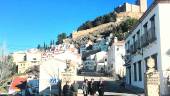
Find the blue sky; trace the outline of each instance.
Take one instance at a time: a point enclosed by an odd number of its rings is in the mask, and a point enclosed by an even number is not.
[[[134,0],[0,0],[0,46],[4,40],[5,41],[8,49],[9,51],[10,52],[18,50],[22,50],[30,48],[37,47],[38,44],[43,44],[43,42],[49,43],[51,39],[52,40],[56,40],[57,35],[62,32],[67,32],[65,33],[70,34],[72,32],[77,29],[77,27],[83,23],[88,20],[93,20],[95,17],[103,15],[112,11],[115,7],[124,3],[125,2],[133,3],[136,1]],[[152,0],[148,0],[150,5]]]

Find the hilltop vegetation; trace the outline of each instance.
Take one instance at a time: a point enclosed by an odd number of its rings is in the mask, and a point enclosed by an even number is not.
[[[101,16],[98,17],[91,21],[87,21],[80,26],[78,27],[77,31],[79,31],[89,29],[103,24],[111,22],[115,22],[116,20],[116,13],[115,12],[111,12],[111,13]]]
[[[79,37],[75,40],[73,41],[77,48],[78,47],[81,45],[82,45],[86,44],[89,39],[94,42],[96,42],[97,38],[105,38],[110,35],[110,33],[114,34],[112,35],[118,37],[118,40],[124,40],[125,38],[125,36],[130,30],[133,26],[134,25],[136,24],[138,20],[133,18],[128,17],[124,19],[122,20],[124,21],[119,22],[115,22],[99,25],[101,26],[97,27],[97,30],[94,30],[94,32],[84,35],[83,35]],[[108,25],[104,27],[102,25]]]

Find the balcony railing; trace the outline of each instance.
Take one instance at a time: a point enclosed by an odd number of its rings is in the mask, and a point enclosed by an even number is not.
[[[149,41],[149,43],[150,43],[154,42],[157,38],[156,37],[155,28],[150,28],[148,31],[149,35],[149,39],[148,37]]]
[[[142,47],[147,47],[145,46],[149,45],[149,39],[148,41],[149,35],[148,37],[149,34],[148,33],[144,33],[141,37],[141,43]]]
[[[135,53],[135,47],[136,46],[132,45],[130,47],[130,53],[133,54]]]
[[[141,43],[140,39],[136,41],[136,48],[139,49],[141,48]]]
[[[148,45],[150,45],[148,44],[154,42],[157,38],[156,37],[155,28],[151,28],[146,32],[148,33],[144,33],[141,37],[141,45],[142,47],[146,47]]]
[[[139,43],[140,45],[139,40],[136,40],[134,44],[134,48],[135,52],[139,49],[140,49]]]

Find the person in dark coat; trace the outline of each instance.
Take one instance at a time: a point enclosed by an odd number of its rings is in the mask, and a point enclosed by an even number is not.
[[[65,85],[63,87],[63,96],[71,96],[70,84],[69,86],[68,82],[69,84],[68,80]]]
[[[78,92],[79,85],[75,80],[71,86],[71,88],[72,96],[77,96]]]
[[[82,88],[84,96],[87,96],[88,94],[88,79],[84,79],[86,80],[83,82]]]
[[[100,96],[104,96],[104,87],[103,80],[101,78],[99,82],[98,83],[98,87],[97,85],[98,89],[97,87],[99,95]]]
[[[91,82],[90,81],[88,87],[89,85],[88,89],[89,87],[89,91],[90,95],[94,96],[96,92],[96,86],[97,88],[95,81],[94,83],[94,79],[92,77]]]

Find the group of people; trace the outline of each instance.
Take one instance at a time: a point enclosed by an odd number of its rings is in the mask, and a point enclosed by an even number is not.
[[[75,80],[71,85],[70,87],[69,82],[68,80],[65,85],[63,87],[63,95],[66,96],[78,96],[77,93],[78,95],[78,91],[79,85]]]
[[[91,96],[95,96],[96,92],[98,92],[99,96],[104,96],[104,85],[102,79],[99,81],[97,82],[96,83],[92,77],[91,81],[88,81],[88,79],[85,79],[83,83],[81,88],[82,88],[84,96],[86,96],[90,95]],[[79,85],[75,80],[70,86],[68,81],[67,83],[66,81],[66,83],[63,87],[63,95],[66,96],[78,96],[78,93]]]
[[[99,94],[99,96],[104,96],[104,85],[102,80],[101,78],[99,82],[95,82],[93,78],[92,77],[91,81],[88,81],[88,79],[85,79],[84,84],[83,82],[82,88],[84,96],[88,96],[90,93],[91,96],[95,96],[96,92],[100,93]]]

